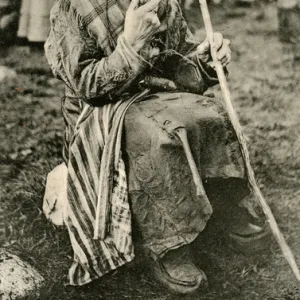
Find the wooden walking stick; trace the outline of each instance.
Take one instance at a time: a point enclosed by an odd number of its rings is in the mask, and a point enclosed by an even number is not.
[[[221,62],[217,58],[217,52],[214,43],[213,30],[210,16],[206,0],[199,0],[200,5],[206,32],[211,48],[211,53],[215,66],[221,89],[227,110],[229,117],[236,132],[240,147],[245,163],[246,170],[250,186],[256,198],[260,204],[270,226],[272,232],[281,249],[283,254],[290,266],[297,280],[300,282],[300,272],[292,252],[285,240],[278,226],[274,216],[268,204],[264,198],[257,184],[252,167],[250,163],[250,158],[246,143],[239,120],[232,104],[231,97],[224,72]]]

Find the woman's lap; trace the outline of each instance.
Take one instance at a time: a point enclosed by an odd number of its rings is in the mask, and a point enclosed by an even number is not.
[[[181,142],[175,138],[174,129],[180,127],[186,131],[189,143],[193,157],[203,180],[210,178],[244,178],[244,166],[234,132],[221,104],[217,100],[193,94],[183,93],[159,93],[147,97],[145,101],[134,103],[127,111],[124,124],[123,155],[128,171],[129,192],[133,213],[145,245],[158,255],[165,251],[183,244],[190,243],[204,228],[212,212],[210,203],[206,195],[196,196],[196,192],[192,174]]]
[[[160,93],[146,97],[142,102],[132,104],[125,116],[122,155],[126,165],[129,196],[134,222],[133,229],[140,231],[143,245],[159,257],[167,251],[193,241],[204,228],[212,212],[210,201],[205,192],[197,196],[192,174],[182,143],[174,135],[174,129],[179,126],[186,131],[191,151],[205,186],[207,178],[244,178],[244,166],[232,127],[222,107],[217,100],[186,93]],[[73,236],[73,240],[78,244],[83,243],[90,252],[85,254],[91,261],[87,267],[84,263],[85,259],[80,252],[76,252],[79,259],[72,268],[75,277],[77,271],[90,273],[97,269],[97,276],[101,276],[113,269],[131,260],[133,252],[127,253],[126,259],[116,251],[111,241],[107,244],[93,240],[93,222],[89,219],[94,217],[94,209],[98,202],[98,180],[103,150],[101,133],[103,124],[103,109],[94,108],[91,113],[82,123],[78,132],[73,134],[73,128],[66,137],[70,137],[66,142],[66,157],[71,181],[68,181],[68,197],[77,219],[70,225],[70,229],[80,231],[82,236]],[[90,214],[86,214],[85,207],[90,210]],[[70,123],[68,128],[75,126]],[[118,234],[111,239],[117,239]],[[121,223],[116,225],[123,228]]]

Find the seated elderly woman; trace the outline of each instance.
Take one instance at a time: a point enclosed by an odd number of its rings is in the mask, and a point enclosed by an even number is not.
[[[193,41],[177,0],[151,0],[145,3],[138,0],[58,0],[53,8],[51,15],[51,31],[45,46],[46,55],[55,76],[66,84],[65,95],[61,101],[66,127],[63,157],[68,170],[67,189],[67,212],[64,216],[74,253],[74,261],[69,272],[70,285],[83,285],[133,260],[135,242],[142,246],[143,252],[152,259],[153,275],[171,291],[182,293],[194,292],[206,279],[205,274],[193,262],[190,245],[204,229],[213,212],[222,224],[223,232],[233,247],[240,251],[249,252],[265,244],[266,232],[246,210],[237,204],[249,194],[244,164],[234,130],[219,100],[202,96],[208,88],[218,83],[210,55],[210,47],[207,40],[200,44]],[[230,61],[229,41],[216,32],[215,39],[219,59],[225,67]]]

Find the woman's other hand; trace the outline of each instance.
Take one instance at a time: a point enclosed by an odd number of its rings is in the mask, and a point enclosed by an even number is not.
[[[230,40],[226,39],[224,39],[222,34],[218,32],[214,33],[214,41],[217,52],[217,59],[222,63],[223,67],[227,66],[231,60]],[[198,55],[200,60],[207,63],[211,62],[212,58],[211,57],[210,43],[206,37],[206,40],[199,45],[197,49]]]
[[[160,22],[157,13],[160,0],[151,0],[143,5],[139,6],[139,0],[132,0],[126,13],[124,29],[124,36],[127,40],[137,52],[141,50],[146,43],[156,32],[160,26]]]

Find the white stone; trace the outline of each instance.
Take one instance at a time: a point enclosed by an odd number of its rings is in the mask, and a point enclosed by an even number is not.
[[[12,80],[16,79],[17,75],[16,71],[15,71],[12,69],[5,66],[0,66],[0,83],[7,80]]]
[[[0,300],[13,300],[17,298],[25,297],[32,294],[38,295],[41,287],[44,281],[44,279],[37,270],[28,264],[23,261],[17,256],[10,253],[4,249],[0,249]]]
[[[283,8],[292,8],[298,5],[300,5],[300,0],[278,0],[278,7]]]
[[[12,13],[2,16],[2,18],[0,20],[0,29],[3,30],[9,30],[9,27],[18,22],[18,13],[16,12],[12,12]]]
[[[68,171],[66,165],[63,163],[56,167],[49,173],[47,177],[46,188],[43,203],[43,211],[46,217],[54,224],[61,227],[64,223],[64,218],[67,213],[67,177]]]

